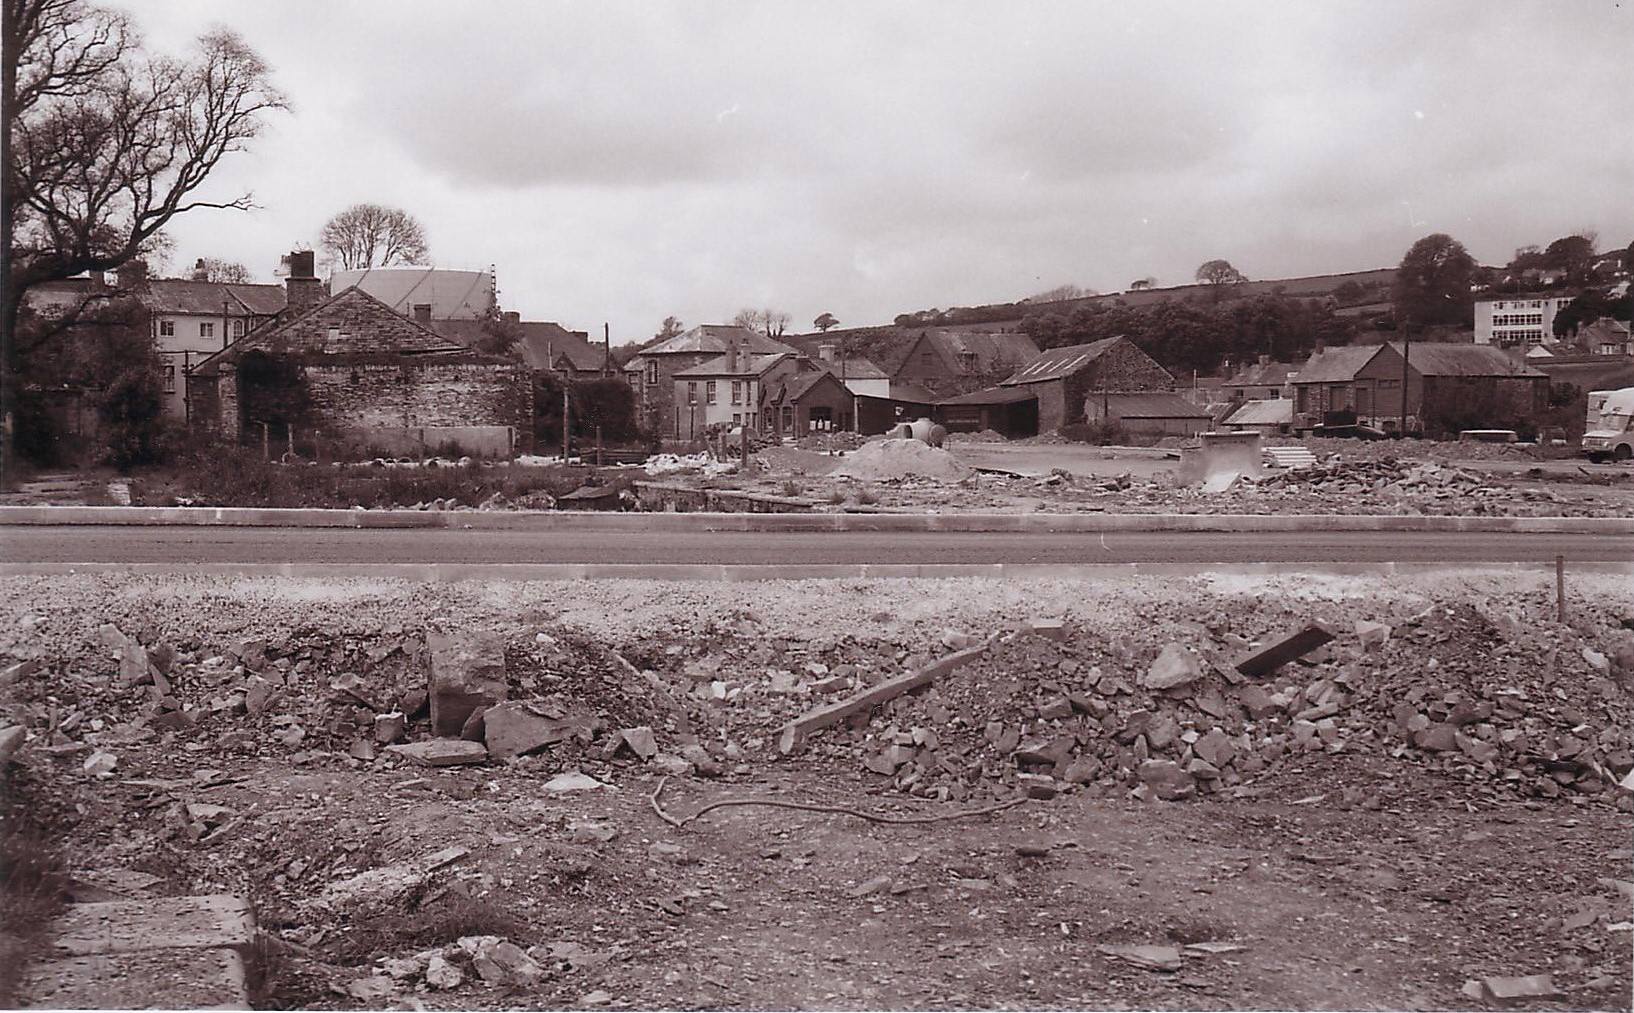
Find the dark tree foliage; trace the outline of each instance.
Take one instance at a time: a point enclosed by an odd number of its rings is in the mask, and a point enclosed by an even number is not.
[[[1321,301],[1263,295],[1221,306],[1171,300],[1144,307],[1097,305],[1080,307],[1068,315],[1048,313],[1025,317],[1020,328],[1044,349],[1094,341],[1122,334],[1179,377],[1213,373],[1225,359],[1240,363],[1265,353],[1280,361],[1305,357],[1319,340],[1330,345],[1347,344],[1355,335],[1355,323],[1337,316]]]
[[[626,443],[640,437],[634,402],[634,392],[627,382],[614,378],[566,382],[554,373],[536,373],[534,382],[535,408],[534,426],[536,445],[541,453],[548,453],[561,445],[563,388],[567,388],[570,417],[570,437],[576,445],[589,447],[596,438],[596,426],[601,426],[601,439],[608,445]]]
[[[1418,240],[1409,249],[1398,266],[1394,297],[1397,323],[1413,327],[1437,324],[1471,324],[1473,320],[1473,296],[1471,289],[1476,267],[1475,261],[1460,242],[1445,234],[1435,233]]]

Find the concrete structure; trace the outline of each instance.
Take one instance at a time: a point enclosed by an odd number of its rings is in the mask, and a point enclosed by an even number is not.
[[[467,271],[420,267],[391,267],[333,271],[328,288],[336,293],[355,286],[400,314],[424,322],[436,320],[480,320],[495,311],[497,305],[495,278],[492,271]]]
[[[795,349],[752,329],[730,325],[703,324],[642,350],[625,367],[639,378],[637,387],[642,427],[678,440],[687,429],[701,431],[702,424],[696,422],[698,400],[689,404],[685,399],[688,388],[676,384],[676,374],[702,365],[725,355],[734,348],[739,355],[798,354]]]
[[[1547,292],[1509,294],[1489,293],[1478,296],[1474,302],[1474,342],[1479,345],[1493,345],[1503,348],[1534,346],[1553,339],[1553,324],[1556,314],[1574,299],[1578,293]]]
[[[502,431],[511,448],[529,439],[534,419],[531,372],[520,362],[477,354],[402,315],[356,287],[325,299],[309,274],[296,274],[287,279],[289,310],[277,322],[264,326],[199,364],[188,381],[195,419],[234,439],[262,436],[283,447],[319,432],[328,442],[340,438],[390,449],[408,439],[429,449],[461,437],[480,445],[466,449],[493,451]]]
[[[1404,426],[1409,433],[1423,430],[1425,413],[1438,414],[1482,405],[1507,412],[1529,415],[1542,411],[1547,399],[1549,379],[1544,373],[1492,346],[1414,342],[1409,348],[1397,343],[1319,349],[1293,379],[1296,428],[1360,421],[1393,432]]]

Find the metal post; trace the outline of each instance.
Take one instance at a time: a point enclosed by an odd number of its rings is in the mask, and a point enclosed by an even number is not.
[[[1409,399],[1408,393],[1409,387],[1410,327],[1405,317],[1403,323],[1404,341],[1403,354],[1400,435],[1404,439],[1407,435],[1407,419]]]
[[[1565,623],[1564,586],[1564,555],[1556,555],[1557,622]]]
[[[746,422],[741,429],[740,450],[740,460],[743,465],[747,464],[750,451],[749,428]]]
[[[598,467],[602,465],[603,461],[603,451],[602,428],[598,423],[595,427],[596,450],[595,453],[595,462]]]

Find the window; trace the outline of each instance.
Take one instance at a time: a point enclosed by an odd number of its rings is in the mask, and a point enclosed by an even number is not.
[[[697,384],[694,380],[687,383],[687,398],[688,404],[697,404]]]
[[[650,360],[645,365],[646,384],[655,385],[659,382],[659,363],[655,360]]]
[[[735,380],[731,382],[731,403],[735,405],[743,404],[743,382]]]
[[[233,322],[233,333],[234,337],[242,337],[246,331],[246,322],[244,318],[236,318]]]
[[[214,337],[214,326],[213,322],[201,322],[199,325],[199,333],[200,337]]]
[[[742,424],[743,417],[741,413],[732,413],[732,423],[734,426]]]
[[[706,381],[705,390],[706,403],[712,405],[717,403],[717,382],[713,380]]]
[[[163,389],[165,393],[175,393],[176,389],[176,367],[173,365],[164,365]]]
[[[160,320],[159,327],[159,334],[162,336],[174,336],[175,332],[175,324],[173,320]]]

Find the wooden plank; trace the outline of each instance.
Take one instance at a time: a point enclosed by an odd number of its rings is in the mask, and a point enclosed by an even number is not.
[[[1241,659],[1234,666],[1238,672],[1250,677],[1263,676],[1333,640],[1336,635],[1332,627],[1320,620],[1266,645]]]
[[[812,731],[835,724],[855,714],[865,712],[880,704],[933,681],[980,657],[989,648],[990,640],[980,645],[952,654],[906,674],[865,689],[837,702],[812,710],[789,722],[782,729],[779,740],[779,750],[785,754],[793,752]]]

